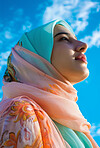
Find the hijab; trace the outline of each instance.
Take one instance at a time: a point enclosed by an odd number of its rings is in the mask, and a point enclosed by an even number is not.
[[[73,35],[74,33],[72,29],[67,22],[66,22],[62,20],[56,20],[54,21],[53,21],[37,28],[32,30],[33,31],[27,32],[21,37],[21,38],[18,43],[18,44],[27,49],[39,55],[48,61],[51,62],[51,59],[50,61],[53,45],[53,33],[55,25],[59,24],[64,26],[65,27],[71,32],[72,32]]]
[[[52,54],[53,40],[53,31],[54,27],[56,24],[60,24],[66,27],[73,33],[73,32],[69,25],[64,21],[57,21],[57,20],[52,22],[35,29],[29,32],[24,34],[21,38],[18,43],[20,46],[16,45],[13,49],[12,47],[12,52],[9,57],[8,60],[8,67],[6,73],[8,72],[13,79],[14,80],[18,83],[14,82],[10,83],[6,82],[7,86],[6,84],[3,88],[4,92],[4,97],[5,99],[7,93],[8,98],[9,97],[17,97],[18,94],[23,95],[21,94],[27,95],[32,97],[32,94],[36,98],[35,100],[48,114],[52,119],[72,129],[79,131],[89,132],[90,125],[81,113],[76,103],[77,97],[77,92],[71,84],[71,83],[66,80],[53,66],[50,62],[51,52]],[[14,91],[12,92],[10,91],[11,87],[15,87]],[[5,77],[6,79],[6,75],[5,73]]]
[[[25,33],[18,42],[16,46],[13,48],[11,53],[8,59],[7,69],[5,73],[3,83],[4,83],[3,90],[3,100],[10,98],[17,97],[22,95],[27,96],[34,100],[37,104],[41,106],[42,108],[49,116],[51,118],[55,121],[71,129],[88,134],[90,133],[89,130],[91,126],[90,124],[84,117],[80,111],[78,106],[76,102],[77,102],[77,92],[70,82],[65,79],[53,66],[50,59],[51,57],[53,45],[53,32],[55,25],[59,24],[64,26],[65,27],[71,32],[74,34],[72,29],[71,28],[68,24],[68,23],[62,20],[56,20],[49,23]]]

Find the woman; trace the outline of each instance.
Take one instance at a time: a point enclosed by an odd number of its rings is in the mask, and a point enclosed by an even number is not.
[[[98,148],[98,146],[91,136],[89,130],[91,126],[89,122],[84,118],[79,109],[76,103],[77,99],[77,93],[73,86],[75,84],[83,80],[88,76],[89,72],[87,68],[87,63],[86,58],[84,54],[87,49],[87,44],[77,40],[71,28],[65,21],[61,20],[56,20],[44,25],[24,34],[19,41],[17,45],[13,48],[11,53],[8,59],[7,65],[7,69],[5,73],[3,83],[4,83],[3,90],[3,99],[0,105],[0,139],[1,137],[0,145],[1,147],[26,148],[66,148]]]

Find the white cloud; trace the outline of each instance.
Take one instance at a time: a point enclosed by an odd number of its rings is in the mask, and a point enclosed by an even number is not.
[[[79,1],[80,4],[77,6],[79,6],[76,16],[76,20],[74,24],[71,25],[73,26],[71,27],[76,28],[75,31],[76,35],[77,34],[81,31],[85,30],[85,29],[88,24],[88,19],[91,12],[92,7],[93,8],[96,8],[98,4],[97,2],[93,2],[88,0],[89,1],[82,1],[84,2]],[[84,6],[86,7],[83,7]]]
[[[59,0],[54,0],[53,3],[53,5],[46,8],[45,13],[44,11],[43,22],[46,23],[49,21],[56,19],[61,19],[70,18],[71,16],[71,12],[72,14],[71,10],[75,8],[77,6],[78,0],[74,0],[74,3],[73,0],[68,1],[64,0],[63,1]]]
[[[7,57],[9,56],[10,52],[11,51],[6,51],[8,52],[2,52],[0,55],[0,70],[3,68],[1,67],[7,64]]]
[[[90,130],[91,135],[94,137],[100,136],[100,124],[97,125],[93,123]]]
[[[2,66],[6,65],[7,58],[10,53],[10,49],[16,44],[24,32],[28,31],[32,29],[32,22],[30,21],[30,17],[26,16],[24,16],[24,10],[21,8],[17,9],[14,12],[14,13],[12,13],[12,19],[8,20],[5,19],[5,18],[2,20],[0,20],[0,47],[1,51],[2,51],[4,52],[0,53],[0,70],[2,70]],[[10,8],[12,9],[8,8],[11,9],[9,10],[13,12],[14,9],[15,8]]]
[[[32,23],[30,21],[26,21],[24,25],[22,27],[23,31],[27,31],[31,30],[32,26]]]
[[[90,35],[85,37],[86,38],[80,39],[83,41],[87,43],[90,49],[92,46],[95,46],[99,48],[100,46],[100,26],[99,24],[99,28],[93,31],[91,37]]]
[[[100,10],[100,5],[98,5],[97,10],[98,13]]]
[[[2,60],[5,59],[3,60],[7,59],[7,58],[10,53],[10,51],[6,51],[8,52],[2,52],[0,55],[0,60]]]
[[[81,31],[83,31],[88,24],[88,23],[85,19],[84,21],[76,20],[74,24],[72,24],[72,27],[77,29],[75,29],[75,34],[77,34]]]
[[[100,128],[99,128],[96,133],[98,133],[96,134],[100,136]]]
[[[87,28],[88,23],[88,19],[92,9],[93,9],[94,7],[95,11],[99,11],[99,3],[97,2],[93,2],[89,0],[82,1],[78,0],[69,0],[71,1],[62,0],[64,1],[60,0],[54,0],[52,5],[46,8],[46,9],[43,16],[43,22],[46,23],[52,20],[57,19],[63,19],[71,23],[71,25],[75,31],[75,34],[77,34],[81,31],[85,30],[86,26]]]
[[[5,37],[6,39],[10,39],[13,38],[13,37],[10,31],[5,31]]]

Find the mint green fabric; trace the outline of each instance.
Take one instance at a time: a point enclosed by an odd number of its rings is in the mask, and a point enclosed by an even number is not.
[[[26,32],[21,38],[19,41],[19,45],[23,45],[21,46],[41,56],[51,63],[51,61],[50,61],[53,45],[53,31],[56,24],[59,24],[65,26],[68,30],[74,34],[73,30],[71,28],[68,24],[68,23],[62,20],[57,20],[53,21],[47,24],[41,26],[37,28],[30,31],[31,32]]]
[[[62,136],[67,143],[68,141],[68,143],[71,147],[72,148],[93,148],[93,147],[90,141],[86,136],[85,134],[80,132],[76,131],[73,130],[58,123],[54,121],[53,122],[55,123],[62,135]]]
[[[68,24],[68,23],[62,20],[55,20],[47,24],[41,26],[37,28],[30,31],[31,32],[26,32],[21,38],[19,41],[19,45],[20,45],[25,48],[39,55],[44,58],[51,63],[51,61],[50,61],[53,45],[53,33],[55,25],[59,24],[64,26],[65,27],[72,33],[75,35],[73,31],[69,25]],[[92,148],[92,146],[90,142],[86,136],[82,133],[75,131],[64,126],[56,122],[55,123],[60,131],[63,137],[69,144],[72,148]]]

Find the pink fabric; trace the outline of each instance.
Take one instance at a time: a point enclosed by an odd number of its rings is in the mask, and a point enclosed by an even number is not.
[[[3,95],[4,93],[3,99],[8,98],[12,98],[24,95],[28,96],[41,106],[44,111],[54,120],[61,124],[70,128],[74,130],[86,133],[89,133],[90,125],[81,113],[76,102],[77,100],[77,93],[76,91],[70,83],[47,61],[38,55],[24,48],[19,46],[15,46],[12,50],[11,62],[13,65],[16,72],[16,77],[19,82],[13,82],[7,83],[9,82],[4,82],[3,91]],[[6,106],[6,109],[9,105],[9,102]]]
[[[10,147],[17,148],[71,148],[67,142],[65,141],[64,140],[61,135],[57,130],[49,116],[46,113],[37,103],[26,96],[19,96],[21,97],[12,98],[4,100],[0,104],[0,112],[4,107],[4,112],[0,113],[0,148]],[[8,101],[10,103],[7,105]],[[9,108],[8,106],[9,104]]]

